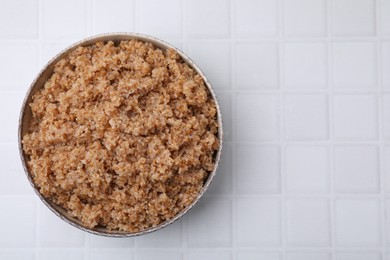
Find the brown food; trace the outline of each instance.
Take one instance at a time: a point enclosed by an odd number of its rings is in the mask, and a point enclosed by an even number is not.
[[[216,104],[209,93],[201,76],[186,64],[174,50],[163,51],[151,44],[136,40],[121,41],[117,46],[112,42],[99,42],[91,46],[79,47],[57,63],[53,74],[42,89],[33,96],[31,107],[33,115],[28,133],[23,138],[23,150],[29,158],[28,165],[33,180],[44,197],[67,210],[70,215],[79,219],[87,227],[101,226],[113,230],[137,232],[159,224],[172,218],[194,201],[202,188],[205,180],[214,167],[214,154],[219,146]]]

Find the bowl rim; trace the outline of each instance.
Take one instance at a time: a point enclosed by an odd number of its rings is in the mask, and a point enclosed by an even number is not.
[[[161,229],[178,220],[197,204],[207,190],[216,173],[221,158],[223,143],[223,132],[222,115],[216,94],[209,81],[205,75],[192,59],[188,57],[185,53],[168,43],[158,38],[144,34],[131,32],[113,32],[100,34],[88,37],[74,43],[62,50],[45,64],[30,85],[25,95],[19,115],[18,128],[18,144],[19,154],[25,174],[33,189],[40,199],[54,214],[67,223],[83,231],[97,235],[109,237],[132,237],[147,234]],[[52,66],[60,59],[79,46],[87,46],[100,41],[106,42],[111,40],[112,41],[130,40],[135,39],[145,42],[149,42],[162,49],[172,48],[180,55],[182,59],[202,77],[208,90],[215,102],[217,111],[218,132],[218,136],[220,143],[216,152],[214,169],[210,172],[208,177],[201,190],[195,200],[171,219],[163,222],[156,226],[136,232],[130,232],[115,230],[108,230],[104,228],[90,228],[86,227],[78,220],[67,215],[66,211],[62,209],[58,206],[44,198],[36,186],[27,167],[27,160],[23,150],[22,139],[23,139],[22,132],[25,126],[24,119],[26,111],[29,107],[29,101],[33,94],[33,92],[43,88],[44,84],[38,84],[41,77],[43,77],[45,72],[52,70]]]

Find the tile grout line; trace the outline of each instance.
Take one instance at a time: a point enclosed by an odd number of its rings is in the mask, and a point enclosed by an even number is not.
[[[331,249],[331,247],[323,246],[288,246],[285,250],[313,252],[329,252]],[[382,251],[384,247],[380,246],[346,246],[342,247],[338,247],[338,250],[343,251],[373,252]],[[272,247],[270,246],[245,246],[241,249],[248,250],[258,250],[263,251],[280,252],[284,250],[277,246]],[[154,249],[160,251],[166,251],[170,252],[175,251],[181,251],[182,247],[164,247],[151,246],[139,248],[141,252],[146,252],[149,250]],[[197,251],[200,250],[224,251],[228,251],[232,249],[231,247],[217,247],[198,246],[190,248]],[[64,251],[68,249],[72,251],[83,251],[83,248],[75,246],[67,247],[47,247],[42,249],[46,250],[51,251],[57,250]],[[132,248],[110,247],[100,247],[100,249],[111,251],[118,249],[121,251],[127,251],[131,253]],[[34,247],[18,247],[17,250],[34,251]],[[0,251],[4,251],[8,250],[12,251],[16,249],[15,247],[2,247]],[[97,251],[99,248],[94,246],[93,250]],[[117,239],[122,239],[120,238],[114,238]]]
[[[93,34],[94,36],[96,33],[95,22],[94,22],[96,17],[95,16],[95,8],[96,10],[95,1],[93,0],[87,0],[89,3],[89,7],[90,11],[87,13],[89,13],[88,26],[88,34],[91,35]]]
[[[382,255],[382,258],[384,258],[386,253],[386,249],[387,239],[385,229],[386,231],[386,186],[385,177],[386,179],[384,163],[385,165],[384,134],[384,125],[383,118],[384,120],[383,110],[384,112],[383,100],[384,94],[383,96],[382,71],[382,45],[381,10],[381,0],[375,0],[375,19],[376,27],[375,25],[376,35],[376,70],[377,110],[377,123],[378,130],[377,128],[378,139],[380,144],[377,149],[379,158],[377,158],[379,163],[378,167],[379,175],[379,187],[381,196],[380,201],[380,218],[379,222],[380,226],[380,237],[382,249],[381,251]]]
[[[180,36],[182,46],[183,48],[183,43],[185,39],[185,26],[186,28],[185,21],[187,13],[186,11],[187,5],[187,4],[186,0],[184,0],[180,2],[181,6],[181,23],[180,32],[181,38]]]
[[[332,52],[333,54],[332,35],[332,25],[333,27],[332,16],[333,0],[326,0],[326,32],[327,54],[327,66],[326,64],[328,99],[328,132],[330,145],[327,149],[328,161],[329,165],[328,170],[328,190],[330,197],[328,201],[329,205],[329,229],[331,252],[330,251],[331,259],[335,259],[336,249],[336,209],[335,192],[334,159],[334,121],[333,100],[334,96],[333,79],[333,59]]]
[[[321,43],[327,41],[327,37],[312,37],[308,38],[304,37],[288,37],[283,39],[285,43]],[[236,39],[236,42],[241,44],[268,43],[276,43],[279,39],[278,37],[274,37],[248,38],[244,38],[240,37],[239,39]],[[375,43],[377,40],[377,38],[372,36],[370,37],[355,37],[351,36],[347,38],[348,37],[339,37],[335,36],[331,38],[333,42],[347,42],[347,41],[356,43],[363,42],[370,42]],[[30,44],[39,42],[39,40],[34,38],[28,39],[10,39],[2,38],[0,40],[0,44],[24,44],[28,43]],[[228,38],[222,37],[220,38],[191,38],[190,40],[194,42],[214,43],[218,42],[222,42],[228,40]],[[42,39],[42,42],[47,43],[57,43],[59,39],[55,38],[49,38],[47,39]],[[69,40],[76,41],[81,40],[77,37],[72,36],[68,36],[60,39],[65,40]],[[390,41],[390,36],[381,36],[382,41]],[[180,37],[175,39],[181,39]]]
[[[232,158],[232,165],[233,173],[231,177],[232,179],[232,199],[231,203],[232,207],[232,228],[231,232],[232,246],[233,254],[232,252],[233,259],[238,259],[238,243],[239,245],[238,236],[238,207],[237,186],[237,176],[238,172],[237,165],[237,155],[238,155],[236,147],[237,139],[237,100],[236,63],[236,52],[237,48],[236,39],[236,30],[235,26],[236,16],[235,12],[236,8],[237,0],[230,0],[230,56],[230,64],[231,76],[230,81],[232,94],[230,98],[231,98],[232,114],[232,132],[231,136],[232,142],[231,146],[232,150],[231,154]]]
[[[93,0],[83,0],[85,1],[84,4],[86,8],[85,13],[85,17],[87,18],[85,22],[85,27],[86,37],[90,37],[94,31],[92,30],[93,20],[93,13],[92,15],[93,9]]]
[[[287,200],[286,187],[287,183],[285,159],[286,154],[285,131],[285,116],[284,112],[285,108],[285,89],[284,66],[283,66],[285,58],[284,47],[285,47],[284,4],[284,0],[279,0],[277,3],[278,7],[277,8],[278,12],[277,16],[278,18],[277,22],[279,31],[277,45],[278,43],[278,66],[277,70],[279,75],[278,85],[279,83],[279,92],[278,96],[279,100],[278,106],[279,114],[279,132],[278,141],[280,142],[279,149],[279,161],[280,167],[279,171],[280,177],[280,188],[281,200],[279,200],[280,213],[280,218],[279,222],[280,228],[279,234],[281,237],[279,242],[279,246],[282,251],[281,255],[282,259],[287,259],[287,254],[286,250],[288,247],[288,241],[287,237],[288,233],[287,209]]]
[[[332,143],[336,145],[359,146],[373,146],[381,144],[383,144],[379,141],[356,141],[352,140],[340,141],[335,141],[331,142],[328,140],[311,140],[307,139],[309,140],[293,140],[281,142],[282,141],[245,141],[233,142],[238,146],[251,146],[266,145],[264,146],[280,145],[284,142],[287,146],[291,145],[312,146],[324,145],[328,145]],[[386,141],[383,141],[383,143],[390,144],[390,142]],[[228,143],[234,143],[231,141],[225,141]]]
[[[133,0],[133,31],[136,32],[137,32],[137,7],[139,6],[139,2],[138,4],[137,0]]]

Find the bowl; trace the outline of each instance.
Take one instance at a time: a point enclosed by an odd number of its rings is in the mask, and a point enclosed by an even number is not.
[[[21,110],[19,119],[18,138],[19,151],[23,167],[26,175],[35,192],[45,205],[56,215],[63,220],[71,225],[84,231],[98,235],[110,237],[129,237],[141,235],[156,231],[176,221],[191,209],[199,200],[207,190],[216,172],[219,162],[222,150],[223,137],[222,120],[221,113],[215,93],[206,77],[199,68],[188,56],[178,49],[163,41],[154,37],[136,33],[108,33],[87,38],[76,43],[68,47],[57,55],[46,64],[36,77],[29,88],[24,99]],[[135,39],[151,43],[163,50],[170,48],[175,49],[182,59],[202,77],[209,92],[216,103],[218,128],[218,137],[220,141],[219,147],[215,154],[215,164],[214,168],[209,174],[201,190],[195,200],[188,206],[171,219],[161,223],[157,226],[136,232],[130,232],[115,230],[109,230],[103,227],[88,228],[84,226],[81,221],[69,215],[66,210],[43,197],[34,183],[31,175],[27,166],[28,157],[24,152],[22,146],[22,140],[24,135],[28,132],[28,128],[32,115],[31,109],[29,105],[32,101],[32,96],[38,91],[43,88],[46,81],[50,78],[53,73],[54,65],[62,58],[75,49],[80,46],[87,46],[95,43],[99,41],[112,41],[116,43],[125,40],[130,40]]]

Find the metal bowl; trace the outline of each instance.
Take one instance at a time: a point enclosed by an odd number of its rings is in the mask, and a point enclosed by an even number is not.
[[[192,208],[203,195],[209,186],[216,172],[220,158],[222,149],[223,135],[221,111],[214,92],[208,80],[199,68],[188,56],[178,49],[163,41],[154,37],[135,33],[109,33],[87,38],[72,45],[61,52],[48,62],[39,73],[32,83],[28,90],[23,102],[19,118],[18,139],[19,151],[24,170],[27,177],[35,192],[47,207],[59,217],[66,222],[84,231],[98,235],[110,237],[129,237],[141,235],[156,231],[176,221]],[[32,96],[38,91],[43,88],[45,83],[53,74],[54,65],[62,58],[75,49],[80,46],[87,46],[95,43],[99,41],[108,41],[119,42],[123,40],[130,40],[135,39],[151,43],[163,50],[171,48],[175,49],[184,61],[200,75],[201,75],[216,104],[217,110],[217,118],[219,126],[218,137],[220,140],[220,144],[219,148],[215,154],[215,167],[206,180],[202,189],[195,200],[186,208],[180,212],[173,218],[158,225],[158,226],[135,232],[128,232],[115,230],[111,230],[101,227],[97,227],[92,229],[84,226],[81,221],[71,216],[61,207],[44,198],[40,193],[37,187],[34,183],[26,163],[30,159],[25,154],[22,147],[22,138],[28,132],[28,128],[32,115],[31,109],[29,105],[32,101]]]

